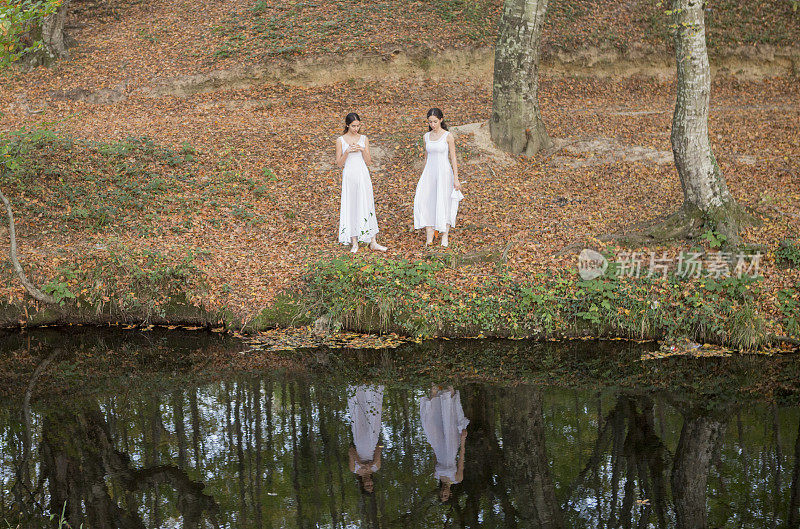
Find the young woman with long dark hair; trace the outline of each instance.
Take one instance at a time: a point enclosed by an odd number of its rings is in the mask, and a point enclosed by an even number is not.
[[[417,185],[414,203],[414,229],[426,228],[426,245],[431,245],[437,230],[441,235],[441,245],[446,248],[449,243],[449,229],[455,225],[458,202],[462,197],[454,141],[444,120],[443,112],[437,108],[431,108],[427,113],[428,131],[424,136],[427,157],[425,167]]]
[[[385,252],[387,248],[377,243],[376,236],[379,231],[375,210],[372,184],[368,167],[371,162],[368,138],[360,133],[361,120],[357,113],[348,113],[345,119],[344,134],[336,140],[336,165],[343,168],[339,231],[338,240],[343,244],[351,244],[351,252],[355,253],[358,249],[358,242],[368,243],[371,249]]]

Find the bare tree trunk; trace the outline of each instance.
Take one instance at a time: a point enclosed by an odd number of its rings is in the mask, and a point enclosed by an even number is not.
[[[499,24],[499,32],[495,54],[492,116],[490,120],[490,132],[493,142],[505,151],[530,156],[552,144],[540,115],[538,99],[538,74],[540,51],[540,39],[547,7],[547,0],[505,0],[503,11]]]
[[[675,45],[677,65],[677,98],[672,127],[671,140],[675,163],[684,192],[683,225],[688,228],[685,235],[696,236],[700,228],[711,228],[726,236],[729,242],[739,243],[739,230],[737,217],[741,216],[737,203],[729,192],[723,175],[710,146],[708,130],[708,119],[711,83],[711,75],[706,44],[703,0],[672,0],[673,22],[675,26]]]
[[[12,209],[9,201],[0,190],[0,199],[6,207],[9,226],[10,248],[9,256],[13,267],[17,274],[23,286],[30,295],[39,301],[50,304],[58,304],[58,301],[53,297],[42,292],[31,283],[28,279],[18,260],[17,251],[17,247],[15,229],[15,222]]]

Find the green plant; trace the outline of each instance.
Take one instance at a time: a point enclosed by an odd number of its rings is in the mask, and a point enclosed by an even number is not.
[[[275,173],[268,167],[267,167],[262,170],[262,174],[265,179],[270,182],[274,182],[278,181],[278,179]]]
[[[779,290],[776,296],[777,305],[779,310],[783,316],[783,325],[787,333],[795,336],[800,334],[800,295],[797,290],[790,288]]]
[[[75,299],[75,294],[70,291],[67,284],[59,281],[51,281],[42,288],[44,292],[52,296],[62,305],[64,305],[65,301],[69,299]]]
[[[711,248],[719,248],[723,246],[727,240],[727,237],[712,230],[708,230],[700,236],[700,239],[706,240]]]
[[[35,52],[44,49],[44,45],[39,28],[43,20],[48,16],[56,12],[62,0],[28,0],[26,1],[4,2],[0,3],[0,69],[6,68],[26,54]]]
[[[785,240],[780,243],[778,250],[776,252],[776,256],[780,262],[792,267],[800,267],[800,240]]]

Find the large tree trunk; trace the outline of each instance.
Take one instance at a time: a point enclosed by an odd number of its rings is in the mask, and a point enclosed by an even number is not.
[[[530,156],[552,144],[540,115],[538,100],[538,73],[540,49],[540,38],[547,8],[547,0],[506,0],[499,25],[499,34],[496,46],[494,68],[492,116],[490,120],[490,130],[492,141],[505,151]]]
[[[708,122],[711,76],[706,45],[703,0],[672,0],[673,22],[675,26],[675,45],[677,64],[677,98],[673,121],[671,139],[676,168],[679,174],[684,194],[683,214],[687,223],[692,225],[687,235],[697,235],[698,228],[713,229],[726,236],[730,242],[738,243],[738,206],[728,190],[724,177],[711,149],[708,132]]]
[[[671,477],[672,492],[675,505],[676,525],[678,529],[703,529],[707,527],[707,516],[706,501],[707,483],[714,451],[725,429],[725,424],[719,419],[703,415],[685,418],[676,452]]]
[[[24,62],[31,66],[49,65],[56,60],[67,58],[68,54],[69,39],[64,30],[68,8],[71,0],[62,0],[56,12],[44,18],[41,24],[39,37],[41,38],[43,45],[42,49],[35,52],[24,58]]]

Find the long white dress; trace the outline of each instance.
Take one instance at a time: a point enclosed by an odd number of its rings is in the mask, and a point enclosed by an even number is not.
[[[457,468],[456,459],[459,452],[461,441],[461,431],[465,429],[470,422],[464,415],[460,399],[459,391],[441,391],[433,398],[424,397],[420,399],[420,415],[424,433],[436,456],[436,463],[434,477],[439,480],[444,476],[456,484],[456,477]]]
[[[372,185],[368,168],[361,152],[352,152],[347,155],[343,170],[339,231],[338,240],[343,244],[351,244],[351,237],[357,237],[358,241],[366,243],[371,241],[379,231],[376,217]],[[366,137],[361,135],[357,143],[364,148]],[[349,145],[344,138],[340,137],[343,152]]]
[[[354,443],[359,459],[363,461],[373,460],[374,452],[379,440],[381,426],[382,402],[384,386],[361,385],[348,388],[348,410],[350,418]],[[356,470],[361,466],[356,461]],[[373,471],[378,469],[373,467]]]
[[[429,226],[442,233],[448,231],[449,226],[455,226],[457,206],[453,208],[454,173],[449,160],[449,147],[446,139],[450,131],[445,131],[439,139],[434,141],[430,139],[431,132],[425,133],[424,138],[427,155],[426,164],[417,186],[414,202],[414,228],[419,229]]]

